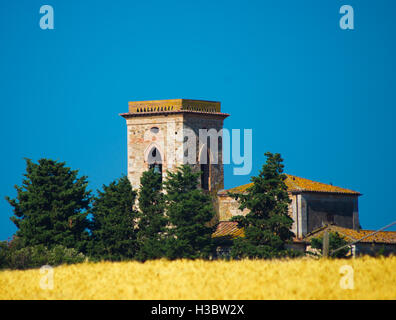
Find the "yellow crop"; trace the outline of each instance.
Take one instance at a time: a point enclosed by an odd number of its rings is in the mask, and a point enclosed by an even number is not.
[[[60,266],[53,269],[53,289],[39,287],[47,273],[41,274],[39,269],[23,271],[0,271],[0,299],[396,299],[396,257],[382,258],[365,257],[349,260],[318,260],[308,259],[261,261],[189,261],[185,260],[171,261],[162,260],[143,263],[135,262],[127,262],[113,263],[109,262],[93,263],[88,262],[80,264]]]

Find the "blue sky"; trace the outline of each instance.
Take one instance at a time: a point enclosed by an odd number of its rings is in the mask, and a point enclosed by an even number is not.
[[[365,1],[336,0],[244,1],[140,1],[14,0],[0,2],[0,87],[1,127],[0,240],[10,237],[16,230],[9,218],[13,211],[3,196],[15,196],[14,184],[20,185],[25,168],[24,156],[36,160],[45,157],[61,160],[89,177],[90,189],[95,190],[126,172],[126,121],[117,114],[127,112],[128,101],[181,98],[214,100],[222,102],[222,111],[232,114],[224,123],[228,129],[253,129],[253,175],[257,174],[265,160],[263,154],[267,151],[282,153],[287,173],[359,191],[363,194],[359,202],[360,220],[363,228],[375,229],[395,220],[396,215],[393,207],[396,153],[394,149],[395,127],[395,63],[396,3],[391,0]],[[353,5],[355,15],[355,30],[341,30],[339,26],[339,8],[345,4]],[[39,8],[45,4],[53,5],[55,16],[55,30],[41,30]],[[232,176],[232,166],[225,166],[225,188],[249,182],[249,176]]]

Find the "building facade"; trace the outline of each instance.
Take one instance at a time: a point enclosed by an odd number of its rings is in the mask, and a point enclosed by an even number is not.
[[[289,206],[289,214],[293,221],[292,231],[298,239],[302,239],[305,235],[322,226],[332,224],[356,230],[360,228],[358,208],[358,198],[361,194],[355,191],[330,185],[287,174],[285,182],[291,202]],[[239,203],[229,196],[227,192],[236,193],[243,193],[253,184],[247,184],[227,190],[223,190],[218,193],[219,201],[219,221],[229,221],[233,216],[240,215]],[[246,210],[242,214],[247,214]]]
[[[240,211],[237,201],[228,196],[227,192],[245,192],[249,184],[230,189],[224,190],[224,182],[222,136],[223,122],[229,115],[221,112],[221,102],[185,99],[138,101],[129,102],[129,112],[120,114],[127,121],[128,177],[134,189],[138,189],[140,185],[140,178],[144,171],[153,168],[159,172],[166,178],[166,170],[174,171],[176,167],[186,163],[190,164],[194,170],[201,172],[200,187],[213,195],[217,218],[215,222],[220,222],[217,230],[228,230],[226,222],[236,215],[245,215],[247,211]],[[297,238],[301,239],[307,234],[320,227],[327,224],[334,224],[346,228],[359,229],[358,200],[360,193],[351,190],[317,182],[291,175],[287,175],[286,184],[292,201],[289,207],[289,213],[294,222],[292,229]],[[214,130],[217,138],[213,141],[203,134],[209,130]]]
[[[224,119],[230,115],[221,112],[220,102],[183,99],[175,99],[171,100],[139,101],[129,102],[129,112],[120,115],[126,119],[127,129],[128,164],[128,177],[134,189],[139,187],[141,174],[152,166],[161,173],[164,179],[167,171],[174,171],[176,167],[186,163],[191,165],[194,170],[202,172],[200,186],[213,194],[224,188],[224,178],[222,158],[221,131]],[[204,139],[205,131],[212,129],[219,133],[217,151],[213,150],[208,139]]]

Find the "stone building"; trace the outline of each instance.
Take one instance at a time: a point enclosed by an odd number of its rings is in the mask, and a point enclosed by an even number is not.
[[[223,122],[229,115],[221,112],[221,102],[185,99],[139,101],[129,102],[129,113],[119,114],[126,119],[127,129],[128,169],[128,177],[134,189],[139,188],[141,174],[151,167],[157,170],[165,179],[167,170],[172,171],[178,166],[184,163],[188,163],[196,170],[201,172],[200,187],[213,195],[214,203],[217,213],[216,223],[217,227],[214,237],[232,238],[243,236],[243,230],[238,229],[237,225],[229,221],[232,216],[248,213],[239,211],[237,201],[228,196],[227,192],[245,192],[250,184],[244,185],[227,190],[223,190],[224,186],[222,135]],[[360,230],[358,207],[359,192],[291,175],[287,175],[286,183],[291,201],[288,212],[295,222],[292,227],[296,244],[303,244],[306,236],[325,226],[332,225],[356,231]],[[202,133],[213,128],[217,135],[214,142]]]
[[[289,208],[289,214],[293,219],[294,223],[291,229],[297,238],[302,238],[311,231],[328,224],[333,224],[356,230],[360,228],[358,212],[358,198],[361,194],[355,191],[298,177],[292,175],[286,174],[287,178],[285,181],[291,201]],[[238,203],[232,198],[227,195],[228,192],[235,193],[243,193],[251,184],[247,184],[227,190],[223,190],[218,193],[219,201],[219,221],[228,221],[232,216],[239,215]]]
[[[129,112],[120,115],[126,119],[127,127],[128,162],[128,177],[134,188],[139,188],[140,178],[143,172],[152,167],[161,172],[164,179],[166,175],[166,170],[173,171],[178,166],[184,163],[190,163],[195,170],[202,172],[199,186],[215,195],[219,189],[224,189],[221,136],[218,140],[218,158],[214,162],[216,153],[212,151],[208,142],[203,142],[199,130],[214,129],[218,132],[223,128],[223,120],[230,115],[221,112],[220,102],[183,99],[144,101],[129,102]]]

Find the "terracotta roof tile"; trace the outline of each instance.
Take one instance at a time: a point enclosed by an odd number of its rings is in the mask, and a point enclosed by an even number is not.
[[[372,230],[358,230],[360,231],[355,230],[334,225],[329,225],[331,226],[324,227],[317,229],[306,235],[305,239],[310,240],[308,239],[315,238],[321,236],[326,228],[331,232],[337,232],[346,239],[350,241],[355,241],[368,235],[376,231]],[[396,244],[396,231],[381,231],[374,235],[370,236],[366,238],[361,241],[363,243],[377,243]]]
[[[217,226],[215,231],[212,235],[213,238],[228,237],[226,238],[234,239],[238,237],[242,237],[244,236],[244,232],[243,228],[238,228],[238,224],[237,222],[229,221],[221,221]]]
[[[243,237],[245,236],[244,231],[244,229],[238,227],[238,223],[233,221],[222,221],[217,224],[216,230],[212,235],[213,238],[217,238],[226,237],[230,239],[234,239],[239,237]],[[296,243],[302,243],[306,242],[303,239],[293,238],[293,242]]]
[[[287,174],[286,173],[287,179],[286,177],[285,183],[287,187],[289,192],[315,192],[334,193],[345,194],[360,195],[360,193],[352,190],[318,182],[303,178]],[[221,191],[219,194],[227,194],[227,192],[236,193],[240,192],[241,193],[245,192],[247,189],[253,185],[253,182],[248,184],[243,185],[230,189]]]

